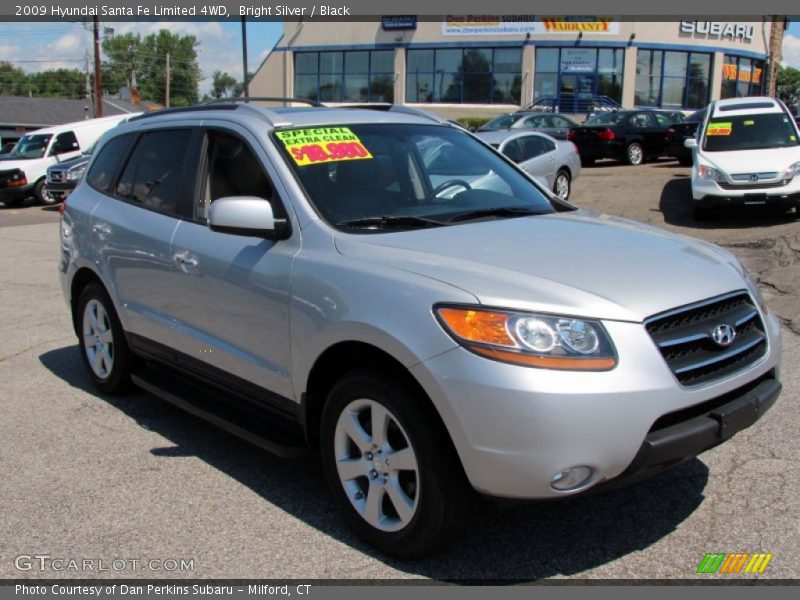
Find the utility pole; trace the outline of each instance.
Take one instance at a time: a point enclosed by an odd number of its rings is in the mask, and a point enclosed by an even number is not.
[[[166,108],[170,108],[170,55],[168,51],[166,54],[166,61],[165,68],[166,72],[165,74],[166,78],[165,85],[165,100]]]
[[[241,19],[242,33],[242,45],[243,67],[243,91],[245,100],[249,99],[249,86],[248,75],[247,52],[246,22],[244,15]]]
[[[102,95],[102,80],[100,64],[99,22],[97,16],[93,16],[94,51],[95,81],[94,82],[95,106],[95,117],[99,118],[103,116]]]

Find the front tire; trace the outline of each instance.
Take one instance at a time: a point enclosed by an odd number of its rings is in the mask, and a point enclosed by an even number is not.
[[[46,192],[45,185],[45,179],[41,179],[37,181],[34,187],[33,192],[37,203],[41,205],[51,205],[55,203],[51,196]]]
[[[644,150],[641,144],[637,142],[632,142],[626,149],[626,160],[627,164],[636,166],[641,165],[644,161]]]
[[[386,554],[401,558],[412,558],[427,555],[449,542],[460,524],[472,494],[454,451],[446,441],[446,433],[436,426],[438,417],[424,400],[393,380],[368,371],[356,371],[343,377],[331,390],[322,413],[320,439],[323,470],[336,502],[348,523],[360,537]]]
[[[571,179],[569,173],[563,169],[558,171],[553,186],[553,191],[561,200],[568,200],[571,192]]]
[[[78,328],[82,360],[92,380],[93,385],[101,392],[109,394],[117,394],[128,390],[131,384],[130,376],[131,356],[126,343],[123,330],[113,305],[106,291],[100,284],[94,282],[88,284],[80,294],[77,307]]]

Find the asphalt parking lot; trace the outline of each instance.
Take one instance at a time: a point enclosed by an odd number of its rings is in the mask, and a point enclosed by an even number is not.
[[[756,276],[784,325],[783,395],[767,416],[753,427],[701,457],[634,487],[597,496],[498,510],[481,510],[456,546],[425,561],[401,562],[378,555],[354,537],[338,517],[315,460],[281,461],[141,391],[119,398],[95,394],[84,372],[57,279],[58,212],[35,206],[0,210],[0,412],[0,578],[41,577],[327,578],[346,579],[424,578],[439,579],[507,579],[523,582],[546,578],[622,578],[750,577],[694,575],[705,552],[767,552],[775,554],[762,578],[797,578],[800,571],[800,436],[796,435],[800,400],[800,219],[791,215],[776,218],[751,209],[695,223],[688,203],[689,169],[664,161],[638,167],[599,163],[576,180],[572,200],[583,207],[630,218],[724,245],[739,255]],[[66,559],[125,560],[126,568],[101,572],[18,570],[15,557],[36,554]],[[193,560],[192,571],[142,569],[149,560]]]

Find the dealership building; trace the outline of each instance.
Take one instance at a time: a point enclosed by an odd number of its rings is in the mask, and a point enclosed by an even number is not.
[[[702,107],[714,99],[761,94],[764,90],[772,24],[770,19],[747,22],[701,21],[628,21],[613,17],[543,17],[523,15],[494,16],[490,15],[449,16],[436,20],[422,20],[405,15],[360,22],[315,21],[285,22],[283,36],[251,80],[250,93],[254,96],[287,96],[332,103],[390,102],[415,106],[454,116],[507,112],[543,98],[555,99],[563,113],[584,113],[591,100],[607,96],[626,107],[641,106],[689,110]],[[783,22],[775,25],[782,32]]]

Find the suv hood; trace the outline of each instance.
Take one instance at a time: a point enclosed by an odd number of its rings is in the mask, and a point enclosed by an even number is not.
[[[48,171],[52,170],[61,171],[68,171],[76,167],[81,166],[86,164],[90,161],[91,157],[86,155],[82,155],[72,159],[60,162],[48,168]]]
[[[707,243],[622,219],[584,211],[549,215],[493,220],[438,228],[383,234],[337,234],[334,242],[342,255],[411,272],[450,284],[469,292],[486,305],[614,320],[639,322],[659,312],[747,287],[736,259],[727,251]]]
[[[775,172],[783,173],[791,164],[800,161],[800,146],[793,147],[719,152],[710,152],[702,151],[700,155],[703,161],[727,174]]]

